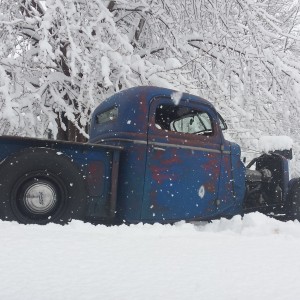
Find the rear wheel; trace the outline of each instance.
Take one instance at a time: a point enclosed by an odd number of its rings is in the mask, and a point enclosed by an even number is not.
[[[85,213],[85,200],[86,194],[84,180],[80,172],[74,165],[69,158],[63,155],[57,155],[56,151],[51,149],[39,148],[30,148],[13,155],[4,161],[0,166],[0,173],[2,178],[0,180],[0,195],[1,199],[0,208],[0,217],[5,220],[15,220],[24,223],[31,223],[44,224],[51,222],[65,223],[72,219],[84,219]]]
[[[289,191],[287,199],[287,215],[288,219],[295,220],[295,219],[300,220],[300,178],[297,178],[292,181],[289,188]]]

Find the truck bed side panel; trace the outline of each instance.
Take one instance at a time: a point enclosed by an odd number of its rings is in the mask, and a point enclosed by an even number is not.
[[[19,152],[26,148],[48,148],[56,150],[58,156],[63,155],[67,156],[74,164],[77,168],[79,173],[82,174],[82,178],[85,182],[87,191],[87,206],[86,219],[89,220],[101,221],[113,218],[112,212],[116,209],[111,207],[111,200],[116,197],[116,186],[111,183],[117,181],[112,179],[112,173],[116,178],[118,175],[117,168],[119,153],[122,147],[115,147],[100,145],[77,143],[49,140],[43,140],[31,138],[25,138],[4,136],[0,138],[0,161],[4,160],[14,153]],[[0,176],[2,175],[0,166]]]

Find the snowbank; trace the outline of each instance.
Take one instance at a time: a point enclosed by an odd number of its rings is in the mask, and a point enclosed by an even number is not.
[[[230,220],[218,220],[211,223],[164,225],[139,225],[114,227],[96,226],[73,220],[69,226],[51,224],[44,226],[30,225],[26,226],[8,222],[0,222],[1,247],[0,252],[0,280],[1,284],[0,299],[65,299],[144,299],[252,299],[297,299],[300,292],[299,278],[300,274],[300,225],[298,221],[283,223],[260,214],[256,213],[247,215],[242,219],[238,216]]]

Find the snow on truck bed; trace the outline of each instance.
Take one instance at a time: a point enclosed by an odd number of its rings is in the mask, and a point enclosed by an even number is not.
[[[260,214],[256,213],[247,215],[242,220],[239,215],[230,220],[218,220],[211,223],[164,225],[138,225],[113,227],[95,226],[77,221],[73,221],[67,226],[51,224],[46,226],[28,225],[6,222],[0,222],[0,299],[44,299],[128,299],[133,300],[174,299],[298,299],[300,294],[300,225],[299,221],[283,223]]]

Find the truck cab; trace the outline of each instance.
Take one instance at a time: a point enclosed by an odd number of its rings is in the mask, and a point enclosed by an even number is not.
[[[90,143],[120,146],[124,149],[120,155],[120,164],[118,186],[117,218],[130,223],[143,222],[152,223],[156,222],[167,223],[182,220],[203,220],[234,215],[242,212],[243,200],[245,193],[245,168],[240,159],[240,147],[236,144],[225,140],[221,129],[225,127],[224,122],[211,103],[199,97],[188,94],[182,93],[178,104],[174,99],[178,94],[172,90],[155,87],[136,87],[115,94],[99,105],[94,112],[91,119],[90,136]]]

